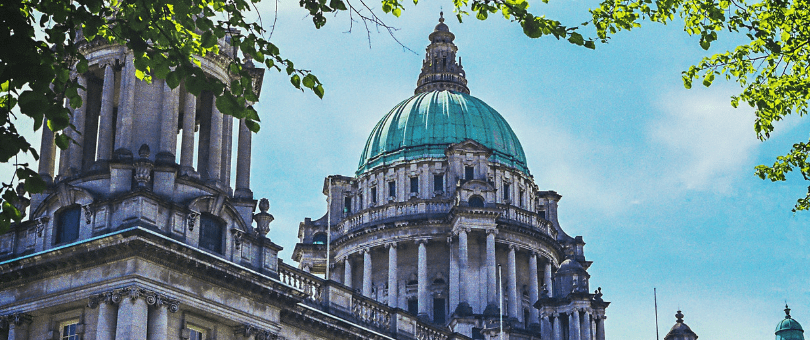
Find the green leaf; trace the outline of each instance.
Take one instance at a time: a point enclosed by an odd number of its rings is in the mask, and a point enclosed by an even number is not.
[[[38,174],[34,175],[25,180],[24,187],[27,192],[32,193],[40,193],[44,191],[46,187],[46,184]]]
[[[250,120],[245,120],[245,124],[248,129],[252,132],[256,133],[259,132],[260,128],[259,124],[257,122]]]
[[[309,88],[313,88],[313,86],[315,86],[316,77],[315,76],[311,74],[307,74],[303,79],[303,81],[302,82],[305,87]]]
[[[315,93],[319,98],[323,98],[324,94],[324,89],[321,85],[317,85],[313,90]]]
[[[66,135],[64,133],[60,133],[55,136],[55,143],[61,150],[65,150],[69,147],[70,138]]]
[[[166,84],[172,89],[174,89],[178,87],[181,81],[180,71],[179,73],[176,69],[175,71],[169,72],[166,77]]]
[[[295,87],[300,89],[301,84],[301,80],[298,74],[293,74],[290,79],[291,84]]]

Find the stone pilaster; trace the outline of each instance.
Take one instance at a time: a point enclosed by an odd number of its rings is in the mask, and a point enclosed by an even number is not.
[[[458,247],[459,279],[459,303],[456,308],[455,313],[460,316],[465,316],[473,314],[472,308],[469,304],[469,277],[470,273],[468,271],[468,245],[467,234],[470,230],[467,228],[458,228],[458,237],[459,243]]]
[[[164,82],[163,89],[163,95],[162,110],[160,132],[160,147],[156,157],[156,161],[167,163],[174,163],[177,143],[177,131],[179,108],[179,87],[172,89]]]
[[[372,287],[372,274],[371,249],[365,248],[363,251],[363,273],[362,290],[362,294],[367,297],[371,297]]]
[[[115,144],[114,149],[115,157],[120,158],[131,157],[132,153],[131,146],[131,138],[133,126],[134,112],[134,97],[136,84],[138,80],[135,75],[135,67],[133,63],[134,56],[129,52],[125,58],[123,70],[121,72],[121,78],[119,95],[118,118],[117,116]]]
[[[185,98],[183,117],[181,152],[180,162],[182,175],[188,175],[194,172],[192,162],[193,162],[194,146],[194,131],[196,124],[196,96],[190,93],[186,93]]]
[[[544,275],[544,283],[545,287],[548,291],[548,293],[549,297],[553,297],[552,281],[552,267],[550,262],[546,262],[545,266]]]
[[[130,286],[94,295],[89,298],[88,307],[93,308],[98,307],[98,322],[96,326],[96,340],[125,339],[148,339],[164,339],[168,338],[168,312],[178,312],[180,303],[176,300],[159,293],[136,286]],[[152,311],[148,310],[150,306],[154,307]],[[118,309],[114,308],[117,303]]]
[[[418,277],[417,288],[418,316],[423,319],[427,319],[429,315],[429,303],[427,267],[427,256],[426,245],[428,241],[427,239],[417,239],[418,249],[418,262],[417,271]]]
[[[592,335],[591,324],[590,313],[586,310],[583,314],[581,322],[581,335],[580,340],[592,340],[591,335]]]
[[[350,256],[347,255],[343,262],[344,262],[344,269],[343,284],[348,287],[352,289],[352,266]]]
[[[222,163],[221,164],[222,142],[223,120],[223,114],[217,109],[215,104],[216,98],[214,98],[211,107],[212,107],[210,125],[208,155],[207,174],[204,178],[211,183],[216,185],[221,184],[221,180],[220,176]]]
[[[498,233],[497,229],[488,229],[486,232],[486,269],[487,291],[487,305],[484,313],[485,315],[496,316],[500,313],[497,295],[497,273],[496,262],[495,237]]]
[[[604,321],[607,318],[603,315],[599,315],[596,319],[596,340],[605,340],[605,336]]]
[[[508,314],[511,319],[515,320],[519,319],[518,302],[517,282],[516,263],[516,254],[517,246],[513,245],[509,245],[507,268],[507,280],[509,297],[508,302]]]
[[[578,309],[574,309],[570,312],[569,319],[569,340],[580,340],[581,331],[580,330],[580,318]]]
[[[529,259],[529,301],[532,305],[537,302],[539,295],[538,261],[537,260],[539,255],[535,252],[531,252]],[[530,316],[531,320],[527,323],[532,327],[532,325],[537,325],[539,315],[538,314],[539,310],[535,308],[531,307],[530,310]]]
[[[220,178],[223,183],[225,188],[230,188],[232,146],[233,142],[232,134],[233,128],[233,117],[229,115],[223,115],[222,134],[222,145]]]
[[[252,133],[247,127],[245,123],[245,119],[239,119],[238,152],[236,171],[235,196],[238,197],[252,198],[253,196],[252,192],[250,189],[250,173],[251,159],[252,137]]]
[[[563,335],[561,322],[562,314],[556,313],[553,314],[554,319],[553,328],[553,334],[554,340],[563,340],[561,335]]]
[[[64,159],[60,159],[60,162],[68,162],[68,171],[71,176],[83,171],[83,157],[84,133],[87,106],[87,78],[83,75],[77,75],[77,80],[79,85],[85,89],[78,89],[78,94],[82,97],[82,102],[81,106],[73,110],[71,122],[75,127],[75,131],[68,128],[68,135],[72,138],[74,142],[70,143],[68,147],[68,158]]]
[[[393,308],[397,308],[398,304],[398,263],[397,242],[391,242],[386,244],[388,251],[388,305]]]
[[[115,73],[114,66],[110,63],[104,64],[104,74],[101,101],[101,106],[99,115],[99,133],[97,155],[97,160],[108,160],[112,159],[113,143],[113,137],[115,133],[113,117],[115,84]]]

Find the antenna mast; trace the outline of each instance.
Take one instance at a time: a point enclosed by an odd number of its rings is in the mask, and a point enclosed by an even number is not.
[[[655,310],[655,314],[656,334],[656,340],[659,340],[659,331],[658,320],[657,301],[657,292],[655,287],[654,289],[654,294]]]

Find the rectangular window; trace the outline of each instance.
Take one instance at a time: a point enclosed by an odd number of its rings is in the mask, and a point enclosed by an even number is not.
[[[433,298],[433,319],[434,323],[440,324],[444,324],[446,322],[445,313],[445,299],[441,298]]]
[[[363,208],[364,202],[364,198],[363,194],[359,194],[359,199],[358,203],[359,205],[359,209],[362,210]]]
[[[344,206],[343,211],[344,209],[344,214],[348,214],[351,213],[351,197],[347,196],[348,197],[344,197]]]
[[[436,192],[443,192],[444,190],[444,186],[443,175],[441,174],[437,174],[433,176],[434,190]]]
[[[410,192],[413,193],[418,193],[419,191],[419,181],[418,177],[410,177]]]
[[[511,184],[505,183],[503,185],[503,200],[505,201],[510,199],[510,185]]]
[[[377,203],[377,189],[376,187],[372,187],[371,190],[371,203],[373,204]]]
[[[468,166],[466,166],[465,169],[465,180],[469,181],[470,180],[474,179],[474,167]]]
[[[519,192],[519,206],[522,207],[524,206],[524,190],[521,189]]]
[[[66,209],[59,213],[56,223],[56,236],[55,243],[58,244],[72,242],[78,239],[79,235],[79,228],[81,213],[81,208],[79,205]]]
[[[388,183],[388,196],[391,197],[396,197],[396,183],[395,181],[391,181],[389,182]]]
[[[408,300],[408,312],[413,315],[417,315],[418,313],[418,300],[416,299],[412,299]]]
[[[189,340],[204,340],[205,338],[205,334],[204,330],[196,328],[197,327],[189,327]]]
[[[70,320],[72,321],[61,322],[59,329],[59,333],[60,331],[59,338],[61,340],[79,340],[79,336],[77,334],[77,329],[79,321],[77,320]]]

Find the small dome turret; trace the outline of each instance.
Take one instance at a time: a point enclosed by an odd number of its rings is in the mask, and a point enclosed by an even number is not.
[[[683,322],[684,315],[679,309],[676,314],[676,323],[670,330],[665,337],[664,340],[695,340],[699,337],[691,330],[691,328]]]
[[[785,318],[778,323],[775,332],[775,340],[804,340],[803,330],[800,324],[789,315],[790,308],[786,305],[784,310],[786,314]]]

